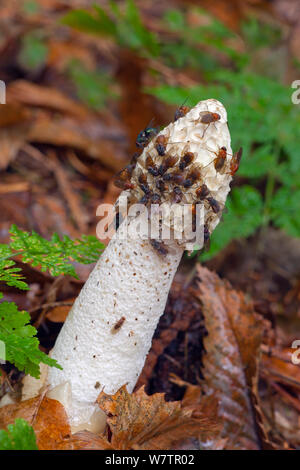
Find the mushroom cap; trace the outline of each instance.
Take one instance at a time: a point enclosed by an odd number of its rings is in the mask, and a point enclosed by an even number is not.
[[[204,245],[204,225],[210,234],[219,223],[230,187],[232,177],[230,173],[230,162],[232,158],[231,140],[227,124],[227,113],[223,105],[215,99],[210,99],[205,101],[201,101],[184,116],[170,124],[151,140],[138,159],[130,180],[134,189],[123,191],[122,196],[128,195],[129,204],[141,202],[153,211],[149,213],[149,219],[154,226],[154,232],[171,233],[171,237],[161,237],[168,244],[174,241],[183,248],[191,250],[197,240],[198,249]],[[196,204],[199,211],[197,231],[201,231],[201,237],[197,236],[191,222],[191,207]],[[221,148],[225,149],[225,159],[222,167],[216,169],[215,162]],[[207,197],[199,199],[199,189],[205,184],[208,191]],[[213,114],[217,120],[209,123],[203,122]],[[159,221],[154,214],[159,212],[161,216]],[[184,209],[186,216],[182,218]]]

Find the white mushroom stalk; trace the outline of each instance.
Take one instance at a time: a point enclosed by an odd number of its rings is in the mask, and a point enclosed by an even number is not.
[[[170,227],[171,240],[148,239],[134,231],[122,237],[126,230],[138,222],[142,216],[128,217],[121,225],[99,260],[75,302],[59,335],[51,354],[64,369],[50,368],[47,381],[51,389],[61,386],[67,387],[70,392],[69,400],[63,399],[73,429],[85,428],[95,410],[95,401],[101,390],[113,395],[124,383],[132,391],[144,365],[159,318],[163,313],[172,281],[185,248],[191,249],[190,234],[186,222],[181,228],[176,210],[171,223],[160,217],[157,222],[160,233],[164,225]],[[197,203],[202,209],[202,230],[201,247],[219,222],[228,192],[237,157],[232,155],[226,110],[220,102],[212,99],[199,103],[176,121],[170,124],[151,140],[137,160],[135,168],[131,171],[128,189],[121,194],[128,196],[130,203],[139,202],[148,207],[154,202],[156,210],[165,203],[189,204],[192,215]]]

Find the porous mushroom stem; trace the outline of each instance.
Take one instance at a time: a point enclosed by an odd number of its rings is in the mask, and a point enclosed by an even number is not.
[[[102,389],[107,393],[115,393],[122,385],[127,384],[128,391],[132,391],[143,367],[146,356],[150,348],[153,335],[159,319],[164,310],[169,290],[183,252],[183,248],[178,248],[176,252],[163,257],[155,253],[149,242],[140,238],[119,240],[115,237],[111,241],[90,276],[73,306],[61,331],[51,355],[59,361],[63,371],[52,368],[49,372],[49,385],[54,387],[64,382],[69,382],[71,386],[72,400],[67,406],[67,412],[73,426],[88,420],[93,411],[93,404]]]
[[[95,400],[102,389],[107,393],[114,393],[124,384],[132,391],[144,364],[158,320],[164,310],[171,283],[185,248],[190,249],[190,239],[186,237],[186,226],[181,228],[176,217],[169,223],[159,221],[159,230],[166,226],[177,236],[182,232],[182,241],[174,241],[166,246],[135,235],[122,236],[122,232],[138,220],[139,217],[126,219],[110,242],[87,281],[69,314],[52,352],[52,357],[56,358],[64,370],[49,369],[48,382],[51,389],[64,387],[70,390],[71,400],[61,399],[66,408],[73,430],[88,422],[95,409]],[[221,103],[213,99],[200,102],[188,112],[178,113],[181,117],[161,131],[157,137],[153,137],[133,166],[129,165],[120,178],[129,176],[123,193],[129,196],[130,204],[142,201],[147,207],[152,200],[160,208],[164,203],[171,204],[176,200],[181,205],[188,205],[194,212],[194,207],[200,203],[203,210],[204,240],[208,238],[218,223],[230,188],[230,182],[240,157],[232,157],[226,111]]]

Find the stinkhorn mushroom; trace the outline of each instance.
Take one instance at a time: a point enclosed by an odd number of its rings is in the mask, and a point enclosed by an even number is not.
[[[149,215],[148,221],[157,214],[159,208],[165,207],[156,220],[157,235],[143,236],[133,229],[142,220],[143,214],[128,216],[120,226],[96,265],[75,302],[58,337],[51,354],[64,369],[49,369],[47,381],[50,389],[69,389],[70,400],[63,399],[73,429],[85,428],[95,410],[95,401],[101,390],[113,395],[124,383],[132,391],[144,365],[158,321],[164,310],[171,284],[184,250],[191,250],[195,239],[195,207],[202,207],[201,239],[197,241],[198,249],[202,247],[219,221],[240,154],[232,155],[226,110],[219,101],[211,99],[200,102],[190,110],[184,107],[176,112],[176,120],[156,135],[151,134],[151,140],[142,143],[143,150],[134,163],[119,178],[124,182],[122,196],[128,197],[129,204],[138,203],[155,210]],[[178,210],[181,206],[188,207],[192,222],[192,228],[183,223]],[[170,229],[170,240],[160,240],[159,235],[165,227]],[[170,209],[171,204],[176,204],[173,218],[163,217]]]

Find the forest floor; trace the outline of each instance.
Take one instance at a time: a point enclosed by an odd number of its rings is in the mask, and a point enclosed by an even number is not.
[[[136,135],[153,119],[162,126],[172,119],[176,107],[164,103],[146,93],[144,87],[154,85],[157,72],[169,86],[192,86],[199,78],[192,69],[180,69],[175,75],[170,67],[153,59],[149,60],[107,39],[84,34],[66,27],[58,19],[73,7],[88,7],[89,1],[41,0],[37,2],[27,2],[25,11],[19,1],[2,2],[0,10],[0,77],[7,85],[7,105],[0,107],[0,243],[8,243],[10,227],[13,223],[24,230],[35,231],[48,239],[54,232],[76,238],[84,234],[95,235],[95,228],[99,220],[95,212],[100,203],[114,203],[120,191],[113,184],[115,173],[126,165],[135,148]],[[233,448],[244,447],[238,433],[243,434],[245,448],[273,448],[294,449],[300,447],[300,368],[291,361],[293,340],[300,338],[300,241],[271,226],[260,228],[248,238],[232,241],[213,258],[200,265],[195,257],[185,257],[175,278],[165,311],[156,330],[152,347],[137,386],[145,385],[147,394],[165,393],[168,401],[183,400],[189,383],[213,394],[226,394],[231,404],[223,404],[223,419],[229,421],[214,442],[213,448]],[[49,352],[74,301],[93,266],[75,265],[80,280],[65,276],[54,277],[37,269],[15,260],[23,269],[31,289],[25,293],[3,285],[4,299],[13,302],[30,313],[43,351]],[[285,30],[291,31],[286,46],[290,54],[299,54],[300,26],[292,21],[297,2],[236,1],[196,2],[234,31],[238,31],[243,18],[251,11],[263,18],[270,16]],[[163,2],[143,1],[141,8],[147,27],[152,31],[161,33],[158,19],[164,10]],[[22,376],[13,366],[5,366],[0,381],[0,396],[8,392],[19,393]],[[114,82],[107,94],[97,95],[98,79],[91,78],[99,63],[114,76]],[[230,361],[240,370],[223,377],[219,350],[225,354],[229,342],[234,347]],[[80,61],[90,73],[81,77],[75,66],[69,69],[69,58]],[[246,336],[251,321],[248,316],[249,308],[257,320],[251,331],[252,339]],[[225,336],[221,336],[208,317],[223,324]],[[173,8],[185,8],[185,2],[173,1]],[[234,426],[231,418],[235,400],[237,408]],[[194,440],[184,445],[198,449],[199,444]],[[292,66],[286,66],[286,77],[293,76]],[[89,86],[97,96],[87,96],[86,90]],[[95,98],[98,107],[88,103]]]

